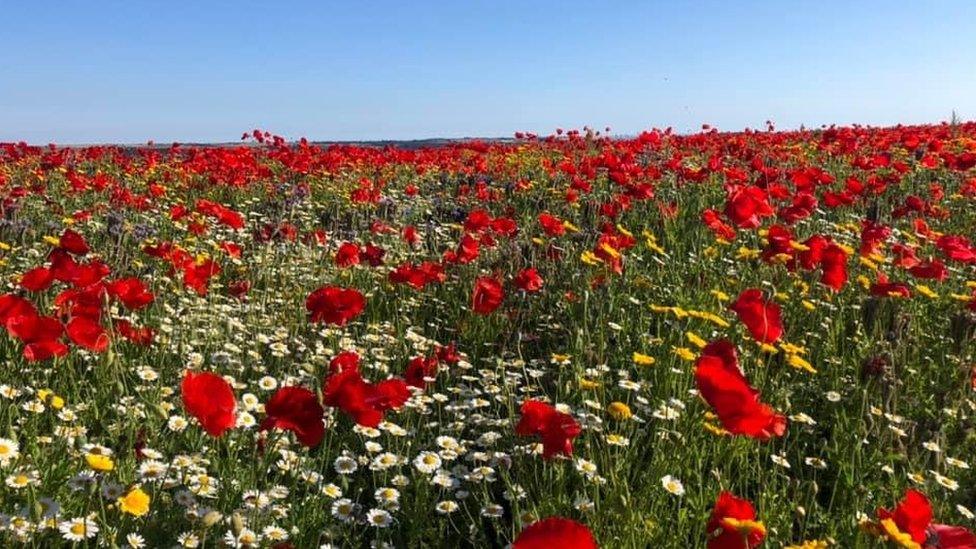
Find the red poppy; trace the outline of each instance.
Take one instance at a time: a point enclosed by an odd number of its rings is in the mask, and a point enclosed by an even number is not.
[[[33,304],[29,301],[13,294],[4,294],[0,296],[0,325],[5,326],[10,318],[25,315],[38,314]]]
[[[515,429],[516,434],[523,436],[541,436],[543,443],[543,458],[548,459],[557,454],[571,456],[573,451],[572,440],[581,433],[581,427],[571,415],[559,411],[554,407],[544,402],[533,400],[526,400],[520,408],[521,418]]]
[[[260,426],[261,431],[275,428],[293,431],[300,443],[307,447],[316,447],[321,441],[325,430],[323,421],[324,411],[315,393],[303,387],[288,386],[280,388],[265,405],[266,418],[262,422]]]
[[[154,331],[148,327],[137,328],[130,322],[124,319],[119,319],[113,322],[113,329],[125,339],[137,345],[143,346],[147,346],[151,345],[155,335]]]
[[[314,291],[306,298],[306,308],[310,314],[312,322],[322,322],[339,326],[343,326],[361,314],[365,306],[365,297],[356,289],[349,289],[336,286],[325,286]]]
[[[722,221],[717,211],[711,209],[705,209],[702,213],[701,217],[707,228],[711,230],[715,236],[730,241],[734,239],[736,235],[735,229]]]
[[[436,345],[435,350],[436,356],[439,361],[442,361],[448,364],[456,364],[461,361],[461,357],[457,350],[455,343],[453,342],[445,346]]]
[[[910,298],[912,294],[911,290],[906,284],[898,282],[892,282],[882,273],[880,273],[876,282],[872,283],[869,290],[872,295],[878,297],[891,297]]]
[[[786,432],[787,421],[785,417],[774,412],[772,408],[759,400],[759,393],[749,385],[739,367],[735,347],[726,339],[710,342],[703,350],[701,355],[696,362],[695,376],[698,389],[705,401],[713,408],[724,428],[733,434],[743,435],[762,440],[782,435]]]
[[[512,544],[512,549],[597,549],[598,546],[591,532],[585,525],[569,519],[560,517],[550,517],[535,522],[525,527]]]
[[[518,232],[518,225],[513,219],[504,217],[492,219],[491,228],[493,232],[501,236],[510,238],[515,236]]]
[[[483,315],[489,314],[496,310],[502,303],[504,296],[504,291],[501,283],[497,280],[491,277],[482,276],[477,279],[475,285],[472,297],[472,308],[475,313]]]
[[[752,503],[745,499],[737,497],[726,491],[722,491],[716,501],[710,519],[707,524],[708,549],[749,549],[759,546],[765,538],[765,527],[756,520],[756,513]]]
[[[831,244],[824,249],[821,261],[821,282],[836,291],[840,291],[848,279],[847,268],[847,252],[842,248],[836,244]]]
[[[927,545],[925,549],[976,549],[976,535],[964,527],[939,524],[932,524],[930,531],[934,540],[934,544]]]
[[[438,361],[436,357],[427,357],[419,356],[412,359],[409,363],[404,373],[404,379],[408,385],[422,389],[426,387],[426,378],[432,378],[437,375],[438,367]]]
[[[881,225],[869,220],[862,221],[860,254],[865,257],[870,255],[879,251],[882,245],[890,236],[892,232],[891,228],[884,225]]]
[[[351,266],[360,264],[360,250],[358,245],[354,243],[344,242],[339,248],[335,256],[335,262],[338,267],[343,268],[351,267]]]
[[[110,282],[106,286],[107,293],[122,302],[125,307],[130,310],[137,310],[145,307],[152,303],[155,298],[153,294],[142,281],[133,277],[120,279]]]
[[[229,257],[234,258],[240,258],[242,254],[242,250],[241,246],[233,242],[225,241],[220,244],[220,249],[224,251]]]
[[[514,281],[517,286],[524,291],[529,292],[535,292],[540,291],[543,285],[543,280],[536,269],[532,267],[523,270],[516,276]]]
[[[199,295],[206,295],[211,278],[221,273],[222,269],[218,264],[211,259],[208,258],[201,261],[190,261],[183,265],[183,281],[186,286],[192,289]]]
[[[465,234],[461,239],[456,252],[450,253],[450,261],[462,264],[467,264],[477,259],[480,253],[480,245],[478,241],[469,234]]]
[[[889,519],[893,521],[899,531],[908,534],[917,543],[922,543],[926,541],[928,528],[933,518],[933,513],[931,505],[925,495],[918,491],[910,489],[905,494],[903,498],[893,510],[879,508],[875,511],[879,521]]]
[[[400,379],[388,379],[376,384],[369,383],[364,380],[358,370],[359,357],[355,353],[345,352],[336,356],[330,363],[331,374],[325,381],[323,392],[323,400],[326,405],[336,407],[351,417],[357,424],[369,427],[375,427],[382,421],[384,412],[401,406],[410,398],[410,392],[405,382]]]
[[[372,244],[366,244],[364,250],[361,251],[360,256],[368,262],[370,266],[375,267],[383,265],[383,258],[386,253],[384,249]]]
[[[84,238],[78,233],[70,229],[66,229],[62,234],[59,240],[59,246],[70,253],[77,255],[84,255],[88,253],[90,249]]]
[[[196,418],[207,433],[217,438],[236,425],[236,402],[234,392],[228,382],[218,375],[208,372],[195,373],[191,371],[187,371],[181,384],[181,393],[184,406],[189,414]]]
[[[47,316],[42,316],[31,310],[28,314],[22,314],[8,318],[5,326],[9,334],[25,343],[32,343],[49,340],[56,340],[60,338],[63,332],[62,324],[55,318]]]
[[[944,254],[950,260],[966,263],[976,263],[976,248],[974,248],[966,237],[955,235],[945,235],[938,238],[936,245]]]
[[[97,321],[85,316],[78,316],[71,319],[67,324],[65,328],[68,336],[72,342],[79,346],[94,352],[103,352],[108,348],[109,342],[109,337],[107,333]]]
[[[551,237],[561,236],[565,233],[566,229],[562,220],[548,213],[543,213],[538,215],[538,220],[544,232]]]
[[[350,370],[358,371],[358,368],[360,359],[357,353],[350,351],[344,351],[333,357],[330,361],[330,371],[333,373],[338,373]]]
[[[929,279],[941,282],[945,281],[948,277],[948,270],[942,261],[937,259],[930,261],[924,261],[910,268],[909,271],[914,277],[921,279]]]
[[[236,280],[228,283],[227,288],[229,294],[238,299],[243,299],[250,290],[251,288],[251,282],[248,280]]]
[[[25,272],[22,276],[20,282],[21,286],[31,292],[40,292],[49,288],[55,279],[54,274],[48,267],[38,267]]]
[[[754,186],[747,186],[736,185],[729,187],[726,205],[724,213],[737,227],[750,229],[759,227],[762,218],[771,216],[775,213],[768,201],[768,196],[762,188]]]
[[[62,342],[55,340],[42,340],[25,345],[22,353],[25,359],[32,362],[47,360],[51,358],[65,356],[68,352],[68,347]]]
[[[420,236],[416,228],[412,226],[406,226],[402,231],[402,239],[406,242],[411,246],[415,245],[419,242]]]
[[[735,302],[728,306],[745,325],[754,339],[763,343],[773,343],[780,339],[783,332],[781,313],[781,307],[777,304],[764,298],[762,291],[758,289],[747,289],[740,294]]]

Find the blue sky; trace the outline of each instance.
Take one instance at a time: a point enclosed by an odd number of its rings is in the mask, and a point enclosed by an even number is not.
[[[769,118],[780,127],[842,123],[888,124],[947,120],[954,108],[962,118],[976,119],[976,1],[879,2],[576,2],[438,1],[422,2],[20,2],[0,0],[0,141],[25,140],[36,143],[235,141],[241,132],[258,126],[290,138],[341,139],[508,136],[518,129],[546,133],[557,127],[610,126],[616,134],[631,134],[645,128],[670,126],[686,132],[706,122],[725,130],[761,126]]]

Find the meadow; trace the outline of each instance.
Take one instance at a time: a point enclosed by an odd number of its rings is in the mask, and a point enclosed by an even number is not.
[[[664,129],[616,139],[589,128],[497,142],[467,141],[413,149],[291,142],[256,129],[235,146],[83,147],[0,144],[0,545],[11,547],[452,547],[675,548],[832,547],[975,548],[976,478],[970,465],[976,440],[976,122],[920,126],[819,128],[814,130],[675,133]]]

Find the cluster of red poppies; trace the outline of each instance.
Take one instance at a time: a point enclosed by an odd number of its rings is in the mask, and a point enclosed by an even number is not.
[[[48,253],[46,264],[29,270],[20,277],[20,287],[33,294],[41,294],[57,283],[65,285],[52,300],[54,315],[44,314],[27,298],[11,293],[0,295],[0,322],[9,334],[24,344],[22,354],[29,361],[41,361],[67,354],[70,347],[62,340],[65,334],[71,343],[92,352],[100,353],[108,348],[111,336],[104,324],[107,300],[116,300],[129,310],[139,310],[153,302],[154,296],[139,278],[108,279],[112,269],[98,258],[85,259],[90,250],[83,236],[68,228],[57,241],[57,246]],[[144,345],[151,342],[153,334],[150,328],[136,328],[126,319],[116,319],[113,324],[115,333],[135,343]]]

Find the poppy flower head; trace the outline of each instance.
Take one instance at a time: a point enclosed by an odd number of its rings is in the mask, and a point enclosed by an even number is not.
[[[84,238],[78,233],[70,229],[65,229],[59,240],[59,246],[70,253],[76,255],[82,256],[87,254],[90,250],[90,249]]]
[[[774,302],[765,299],[761,290],[757,289],[747,289],[740,294],[737,299],[729,307],[745,325],[753,338],[762,343],[773,343],[780,339],[783,329],[780,306]]]
[[[563,517],[550,517],[535,522],[525,527],[512,544],[512,549],[599,549],[597,543],[589,529],[581,523]]]
[[[265,405],[266,418],[262,422],[260,426],[261,431],[273,428],[287,430],[293,432],[300,443],[307,447],[314,447],[318,445],[324,436],[325,429],[323,421],[324,411],[315,393],[303,387],[290,386],[280,388]]]
[[[144,308],[153,302],[155,297],[142,281],[135,277],[119,279],[111,282],[106,285],[106,289],[111,296],[119,300],[128,310],[136,310]]]
[[[498,308],[501,304],[504,298],[504,290],[501,283],[494,278],[485,276],[477,278],[472,296],[472,308],[475,313],[482,315],[488,315]]]
[[[48,267],[37,267],[26,272],[21,276],[20,285],[27,290],[31,292],[40,292],[45,290],[52,284],[55,279],[54,274]]]
[[[65,328],[70,340],[77,345],[93,352],[103,352],[108,348],[109,342],[109,335],[96,320],[86,316],[77,316],[69,321]]]
[[[757,516],[752,503],[745,499],[737,497],[727,491],[722,491],[715,502],[712,513],[706,527],[708,541],[707,545],[708,549],[749,549],[759,546],[765,538],[766,531],[764,525],[756,520]]]
[[[537,400],[526,400],[521,407],[521,417],[515,428],[516,435],[525,436],[541,436],[543,444],[543,458],[548,459],[558,454],[567,455],[572,455],[573,449],[572,440],[581,433],[581,427],[571,415],[559,411],[551,405]]]
[[[325,286],[314,291],[306,298],[306,308],[310,314],[311,321],[317,323],[322,322],[338,326],[343,326],[361,314],[365,306],[365,298],[358,290],[343,288],[336,286]]]
[[[532,267],[522,270],[515,278],[515,284],[524,291],[529,292],[536,292],[542,289],[544,281],[536,269]]]
[[[769,406],[759,401],[759,392],[750,386],[741,371],[734,348],[728,341],[722,340],[708,344],[696,362],[695,376],[698,389],[702,397],[714,410],[725,429],[733,434],[742,435],[761,440],[765,440],[785,434],[787,422],[785,417],[777,413]]]
[[[208,372],[197,372],[187,371],[181,384],[181,393],[184,406],[189,413],[198,420],[206,432],[212,436],[219,437],[229,429],[233,428],[236,423],[236,401],[232,388],[221,376]]]

